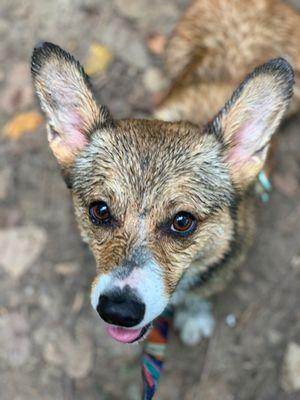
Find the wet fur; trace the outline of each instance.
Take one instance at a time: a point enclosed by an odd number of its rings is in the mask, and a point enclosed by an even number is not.
[[[171,121],[147,120],[113,120],[106,107],[97,105],[90,85],[82,67],[68,54],[53,44],[44,44],[34,50],[32,66],[35,87],[48,122],[48,135],[50,146],[60,165],[73,196],[75,212],[82,236],[88,242],[96,260],[98,278],[119,268],[125,278],[136,268],[142,268],[152,257],[160,267],[160,272],[169,301],[179,305],[189,291],[207,297],[223,289],[237,267],[244,259],[254,231],[255,198],[253,194],[253,184],[264,163],[271,138],[285,112],[292,94],[293,78],[292,70],[284,60],[277,60],[255,70],[238,89],[234,91],[253,67],[275,56],[286,56],[296,69],[296,86],[298,69],[298,53],[292,41],[295,34],[289,34],[299,20],[298,14],[279,1],[198,0],[193,2],[174,32],[167,49],[166,64],[173,83],[168,94],[156,111],[156,117]],[[262,117],[266,133],[247,145],[247,120],[249,112],[257,103],[262,107],[272,107],[272,113]],[[191,212],[197,218],[197,227],[187,238],[176,238],[169,229],[173,216],[182,210]],[[95,226],[90,222],[88,210],[90,204],[100,200],[107,201],[114,217],[114,226],[107,228]],[[291,111],[298,108],[298,96],[293,99]],[[259,32],[250,44],[247,33]],[[282,26],[278,22],[280,18],[288,22]]]

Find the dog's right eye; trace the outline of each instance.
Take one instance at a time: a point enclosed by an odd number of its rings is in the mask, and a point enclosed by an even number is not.
[[[89,208],[89,214],[91,222],[96,225],[109,225],[112,221],[112,217],[108,206],[104,201],[100,201],[98,202],[92,203]]]

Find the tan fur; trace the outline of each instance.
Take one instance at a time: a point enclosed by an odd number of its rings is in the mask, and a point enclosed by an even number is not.
[[[47,43],[34,51],[32,69],[36,89],[52,133],[49,138],[53,153],[63,167],[68,184],[72,190],[75,212],[83,239],[88,242],[96,260],[97,278],[119,269],[124,271],[144,266],[150,257],[158,264],[168,300],[176,293],[197,290],[201,295],[208,296],[222,289],[245,257],[254,229],[254,207],[253,184],[266,159],[270,141],[287,108],[292,94],[293,72],[285,60],[275,60],[258,68],[238,87],[241,81],[253,67],[276,55],[287,56],[295,67],[297,80],[299,51],[290,32],[297,24],[300,15],[278,1],[214,0],[198,0],[193,2],[174,32],[167,50],[167,68],[174,81],[169,93],[156,112],[156,117],[173,122],[153,120],[130,120],[113,121],[106,109],[96,105],[88,80],[79,64],[66,52],[54,45]],[[196,219],[195,230],[185,237],[175,236],[171,229],[173,218],[180,211],[190,212]],[[89,217],[89,207],[96,201],[106,201],[114,218],[110,227],[94,225]],[[292,109],[298,108],[297,88]]]
[[[199,124],[203,124],[209,121],[229,98],[232,92],[244,78],[254,67],[279,56],[288,60],[294,68],[296,84],[294,90],[294,96],[289,109],[289,116],[299,110],[300,100],[300,54],[299,50],[300,28],[300,13],[292,8],[281,0],[193,0],[176,27],[169,41],[166,51],[166,71],[173,78],[173,83],[167,96],[163,99],[156,112],[156,117],[168,120],[175,120],[182,119]]]
[[[232,235],[230,218],[228,218],[228,211],[218,210],[223,200],[226,205],[227,199],[222,199],[226,184],[229,197],[231,193],[230,182],[224,168],[221,164],[211,176],[212,182],[211,191],[203,186],[196,171],[198,165],[216,161],[220,151],[220,145],[213,136],[203,136],[199,130],[190,124],[165,123],[140,120],[142,121],[120,121],[113,134],[94,136],[93,147],[98,149],[97,163],[90,164],[85,160],[77,165],[76,176],[84,178],[86,183],[86,191],[75,180],[74,191],[75,209],[80,225],[90,232],[86,235],[91,238],[89,242],[95,256],[100,273],[108,272],[117,265],[121,265],[134,249],[142,245],[150,250],[163,268],[166,288],[170,294],[183,272],[198,253],[202,252],[203,266],[207,257],[209,263],[218,260],[227,250],[227,237]],[[192,240],[175,240],[161,232],[160,225],[169,220],[181,209],[194,213],[201,222]],[[120,222],[117,232],[92,226],[85,207],[100,198],[107,201]],[[171,153],[164,160],[163,170],[158,169],[157,160],[166,157],[166,150]],[[219,191],[214,186],[218,174],[224,179]],[[172,147],[182,153],[181,159],[172,159]],[[147,157],[149,147],[153,149],[152,157],[144,164],[140,162]],[[140,224],[144,220],[144,237],[141,239]],[[124,172],[132,167],[135,175],[131,176]],[[130,151],[130,157],[125,157],[126,151]],[[100,183],[97,168],[102,175]],[[193,183],[198,181],[197,188]],[[125,143],[127,137],[130,143]],[[113,159],[108,156],[114,154]],[[128,166],[128,159],[132,164]],[[193,139],[198,136],[198,141]],[[202,202],[198,196],[202,196]]]

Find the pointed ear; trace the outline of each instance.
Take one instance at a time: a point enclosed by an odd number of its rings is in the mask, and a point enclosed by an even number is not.
[[[254,70],[242,83],[234,93],[232,97],[211,123],[208,129],[214,132],[224,145],[224,156],[229,168],[233,182],[237,188],[244,189],[252,182],[263,167],[271,138],[282,119],[287,108],[292,94],[294,81],[292,68],[286,60],[279,58],[270,61]]]
[[[108,125],[112,125],[112,119],[106,107],[98,107],[95,100],[88,78],[80,64],[69,54],[57,46],[51,43],[44,42],[35,47],[32,57],[31,69],[35,88],[42,109],[46,117],[48,124],[48,138],[50,146],[56,158],[64,170],[72,166],[78,154],[88,142],[93,131]]]

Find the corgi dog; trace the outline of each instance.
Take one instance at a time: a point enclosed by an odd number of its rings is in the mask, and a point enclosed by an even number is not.
[[[121,343],[133,343],[145,338],[153,322],[170,304],[175,310],[175,324],[184,343],[192,345],[212,333],[214,324],[206,298],[223,289],[245,258],[254,230],[256,200],[253,188],[258,175],[265,167],[273,136],[283,118],[297,110],[299,103],[299,56],[296,32],[299,28],[299,14],[278,0],[195,0],[190,6],[173,32],[166,50],[166,69],[173,82],[170,89],[155,111],[153,119],[114,119],[106,106],[97,104],[88,76],[75,58],[56,45],[46,42],[38,44],[33,52],[31,69],[36,92],[47,123],[49,145],[60,167],[73,199],[75,213],[83,240],[88,243],[95,259],[96,273],[91,288],[91,303],[103,321],[108,334]],[[293,100],[294,76],[296,81]]]

